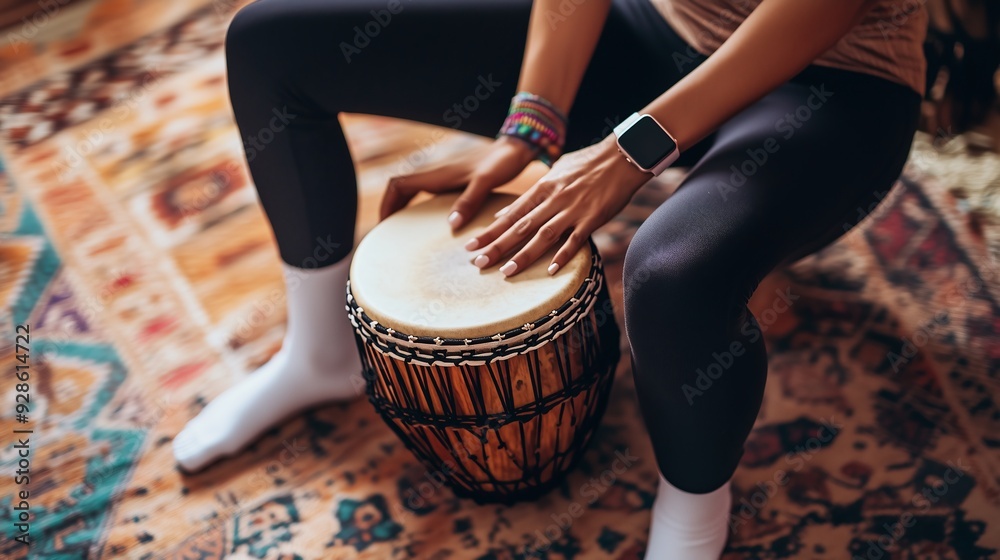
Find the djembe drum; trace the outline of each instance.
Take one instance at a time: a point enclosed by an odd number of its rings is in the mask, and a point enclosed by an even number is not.
[[[470,263],[475,254],[462,248],[466,240],[492,222],[492,214],[515,199],[511,195],[494,195],[474,221],[453,235],[445,219],[456,196],[441,196],[403,210],[382,222],[366,236],[356,249],[347,290],[347,309],[356,334],[370,402],[407,447],[459,495],[480,502],[508,502],[536,498],[557,484],[581,457],[604,412],[619,356],[619,338],[598,253],[591,242],[553,277],[545,271],[554,250],[515,277],[506,278],[494,267],[481,271]]]

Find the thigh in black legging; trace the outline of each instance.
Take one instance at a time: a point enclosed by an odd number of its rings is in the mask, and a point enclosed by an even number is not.
[[[237,13],[227,33],[226,48],[230,96],[252,175],[284,262],[299,267],[327,266],[341,259],[353,248],[357,201],[354,167],[337,115],[343,111],[405,118],[486,134],[499,126],[514,90],[528,22],[530,0],[488,0],[472,3],[449,0],[387,2],[383,0],[259,0]]]
[[[640,227],[627,252],[624,277],[626,330],[631,344],[634,375],[644,419],[651,435],[659,469],[676,487],[692,492],[708,492],[722,485],[735,471],[761,403],[768,361],[759,325],[745,305],[761,279],[776,266],[837,238],[855,224],[857,207],[869,208],[894,184],[905,160],[915,128],[919,96],[903,87],[875,78],[838,70],[811,68],[722,126],[712,147],[675,193]],[[788,310],[798,295],[785,291],[769,295],[776,309]]]
[[[352,249],[357,200],[353,163],[336,114],[354,112],[403,118],[490,136],[499,128],[516,87],[531,8],[531,0],[393,0],[259,0],[239,11],[229,29],[226,45],[230,95],[252,175],[284,261],[296,267],[329,266]],[[694,66],[694,61],[678,66],[672,62],[671,52],[687,49],[645,0],[615,0],[593,62],[589,66],[572,113],[569,147],[580,147],[603,137],[618,120],[658,95]],[[552,25],[572,25],[572,14],[553,14]]]

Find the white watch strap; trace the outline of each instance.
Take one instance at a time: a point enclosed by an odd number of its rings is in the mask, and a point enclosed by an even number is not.
[[[658,176],[667,169],[678,159],[680,154],[679,149],[675,149],[674,151],[665,158],[655,167],[650,171],[654,176]]]
[[[620,137],[622,133],[623,133],[634,124],[642,117],[638,112],[634,112],[622,122],[616,126],[615,126],[613,130],[616,137]]]
[[[653,169],[649,170],[654,176],[657,176],[667,169],[673,163],[680,157],[679,147],[674,147],[674,151],[656,165]],[[636,112],[632,114],[621,123],[614,128],[614,133],[617,139],[643,116]],[[673,140],[676,146],[676,140],[664,129],[664,132]],[[639,166],[633,161],[632,164]],[[620,146],[618,150],[622,151]],[[661,129],[663,128],[660,124]]]

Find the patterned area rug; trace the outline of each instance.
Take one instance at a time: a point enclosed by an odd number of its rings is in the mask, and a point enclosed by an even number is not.
[[[192,477],[180,474],[171,462],[170,440],[203,405],[276,352],[284,329],[283,293],[277,254],[247,174],[225,93],[222,36],[234,2],[186,2],[183,15],[137,0],[132,7],[148,15],[133,22],[146,30],[126,43],[107,45],[86,60],[60,59],[58,51],[38,54],[49,69],[40,82],[12,86],[0,103],[0,141],[6,167],[0,175],[0,326],[9,334],[18,323],[32,325],[32,408],[28,425],[15,421],[13,383],[0,389],[0,431],[32,427],[30,552],[13,539],[17,487],[12,476],[0,478],[0,556],[6,558],[267,559],[642,559],[656,472],[637,410],[627,362],[621,362],[606,418],[585,458],[559,489],[536,502],[509,507],[481,506],[455,498],[407,452],[364,400],[312,410],[272,430],[248,451]],[[1000,266],[989,260],[985,232],[969,226],[924,139],[918,139],[918,154],[902,181],[859,229],[823,251],[766,279],[751,303],[766,330],[771,370],[764,405],[737,476],[727,559],[987,559],[1000,550]],[[385,179],[480,141],[384,118],[343,117],[361,173],[361,234],[372,226]],[[622,258],[633,231],[682,178],[674,172],[644,188],[626,210],[597,234],[620,317]],[[0,341],[5,374],[15,368],[12,333]],[[6,441],[0,460],[5,474],[17,469],[17,453]],[[108,25],[106,10],[92,25]]]

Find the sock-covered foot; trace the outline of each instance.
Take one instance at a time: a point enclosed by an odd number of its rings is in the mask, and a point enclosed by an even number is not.
[[[288,313],[288,326],[282,348],[268,362],[217,397],[183,428],[173,441],[174,456],[181,469],[190,472],[197,471],[217,460],[240,451],[267,430],[293,414],[323,403],[350,399],[363,394],[364,384],[352,330],[344,306],[345,288],[350,259],[320,269],[308,270],[285,266]]]
[[[662,475],[652,510],[650,532],[645,560],[718,560],[725,546],[728,532],[728,524],[731,505],[730,482],[707,494],[693,494],[678,489],[665,480]]]
[[[282,349],[264,365],[211,401],[174,439],[173,448],[175,459],[182,469],[189,472],[197,471],[217,460],[238,452],[258,438],[261,434],[293,414],[323,403],[351,399],[361,394],[363,386],[359,365],[342,364],[334,371],[304,366]]]

